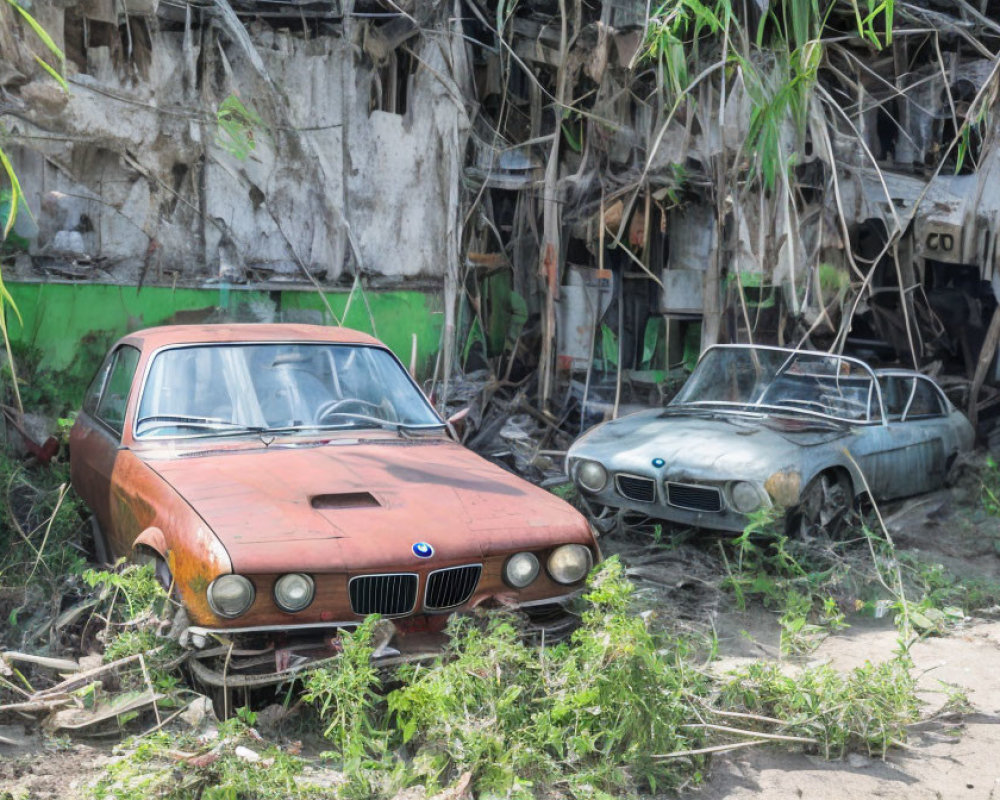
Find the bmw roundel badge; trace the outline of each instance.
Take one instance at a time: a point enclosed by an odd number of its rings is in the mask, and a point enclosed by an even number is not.
[[[659,457],[655,457],[657,458],[652,459],[652,465],[656,468],[662,468],[665,464],[665,460]]]
[[[428,558],[432,556],[434,552],[433,547],[429,544],[425,542],[417,542],[412,545],[412,553],[419,558]]]

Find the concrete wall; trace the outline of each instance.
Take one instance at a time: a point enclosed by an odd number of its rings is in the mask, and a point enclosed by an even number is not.
[[[34,218],[30,252],[4,271],[8,279],[89,278],[123,283],[197,284],[205,280],[306,282],[305,268],[324,284],[350,283],[355,273],[399,284],[408,276],[439,279],[445,274],[448,237],[457,237],[459,211],[447,199],[460,174],[468,122],[456,76],[464,71],[464,44],[450,32],[447,5],[427,3],[424,23],[432,35],[414,34],[404,41],[415,68],[400,81],[406,84],[405,114],[370,109],[373,88],[388,59],[405,56],[402,48],[381,52],[368,46],[372,24],[357,19],[338,22],[334,33],[308,36],[238,18],[225,4],[185,14],[164,4],[157,14],[123,16],[114,0],[89,0],[85,3],[34,4],[33,10],[67,53],[68,94],[32,62],[33,35],[17,22],[8,6],[0,7],[0,27],[6,28],[0,87],[11,94],[14,113],[4,117],[5,137]],[[234,94],[263,121],[251,134],[255,148],[241,160],[220,144],[216,112]],[[134,33],[128,41],[116,39],[127,21]],[[110,47],[96,31],[112,36]],[[79,30],[89,30],[89,45]]]

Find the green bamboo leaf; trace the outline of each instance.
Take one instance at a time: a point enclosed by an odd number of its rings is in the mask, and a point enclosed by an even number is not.
[[[13,298],[3,282],[1,274],[0,276],[0,332],[6,340],[7,335],[6,310],[6,306],[9,306],[14,312],[19,324],[23,325],[23,319]]]
[[[15,0],[8,0],[8,3],[16,9],[46,46],[59,60],[61,64],[65,59],[64,53],[57,45],[45,29]]]
[[[21,187],[15,171],[9,159],[4,151],[0,147],[0,161],[11,185],[11,195],[10,206],[3,227],[3,234],[0,240],[4,240],[10,232],[16,218],[17,210],[21,201],[22,193]]]
[[[51,77],[57,81],[63,90],[69,93],[69,86],[65,78],[54,68],[37,55],[34,56],[36,61]]]

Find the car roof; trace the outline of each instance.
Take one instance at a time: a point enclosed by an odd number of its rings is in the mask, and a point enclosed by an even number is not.
[[[286,323],[220,323],[222,324],[174,325],[154,327],[138,331],[124,337],[119,341],[146,349],[152,349],[175,344],[270,342],[323,342],[385,346],[382,342],[366,333],[343,327]]]

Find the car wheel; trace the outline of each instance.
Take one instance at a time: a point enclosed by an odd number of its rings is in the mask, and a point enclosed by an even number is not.
[[[849,479],[844,475],[828,472],[824,472],[812,479],[801,494],[799,504],[789,511],[786,520],[787,533],[792,536],[804,539],[815,539],[819,538],[836,539],[842,538],[853,528],[854,516],[854,500]]]
[[[111,564],[110,552],[106,537],[95,515],[92,514],[89,519],[93,548],[94,559],[95,563],[102,566]]]

